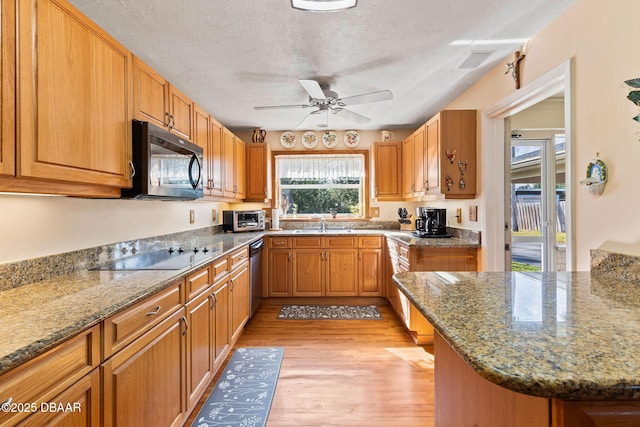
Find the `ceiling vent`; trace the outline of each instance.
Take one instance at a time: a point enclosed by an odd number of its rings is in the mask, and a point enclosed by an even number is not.
[[[495,51],[476,51],[470,53],[468,57],[459,65],[458,69],[474,69],[478,67],[483,63],[484,63],[486,59],[490,57]]]

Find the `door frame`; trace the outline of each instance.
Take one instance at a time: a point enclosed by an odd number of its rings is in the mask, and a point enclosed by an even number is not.
[[[566,271],[575,270],[574,206],[575,202],[574,190],[573,139],[574,130],[573,103],[573,59],[570,58],[512,94],[483,110],[481,114],[481,139],[480,150],[484,171],[492,171],[483,174],[482,189],[484,196],[485,214],[481,216],[482,228],[489,237],[483,247],[482,271],[505,271],[505,227],[505,199],[504,195],[505,179],[505,158],[495,153],[504,153],[506,144],[510,144],[510,138],[505,138],[505,119],[545,99],[562,91],[564,92],[564,103],[566,150],[565,164],[566,220],[567,243],[566,248]]]

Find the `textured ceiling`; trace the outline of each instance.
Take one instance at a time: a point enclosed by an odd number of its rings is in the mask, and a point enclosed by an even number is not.
[[[342,98],[387,89],[393,92],[394,100],[350,106],[350,110],[373,119],[365,126],[329,114],[329,129],[374,129],[416,127],[445,106],[497,64],[512,56],[523,43],[450,45],[457,40],[528,39],[576,0],[360,0],[356,8],[334,13],[310,13],[292,9],[288,0],[69,0],[78,8],[230,129],[247,129],[259,127],[269,130],[293,129],[312,109],[255,111],[254,106],[309,103],[308,95],[297,79],[316,79],[327,85]],[[471,52],[493,51],[486,61],[474,69],[458,69]],[[302,123],[301,129],[317,129],[317,115]]]

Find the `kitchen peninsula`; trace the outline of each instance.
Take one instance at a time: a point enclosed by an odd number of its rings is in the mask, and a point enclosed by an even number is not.
[[[393,276],[396,285],[435,328],[435,371],[436,425],[549,426],[586,426],[616,420],[621,425],[640,425],[640,360],[638,332],[640,324],[640,286],[593,272],[528,273],[406,272]]]

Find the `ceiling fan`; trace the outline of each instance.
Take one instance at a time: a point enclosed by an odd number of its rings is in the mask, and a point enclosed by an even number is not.
[[[328,127],[328,113],[330,112],[361,125],[368,123],[371,119],[360,114],[354,112],[345,108],[347,106],[394,99],[391,91],[387,90],[373,92],[342,98],[340,98],[336,92],[332,91],[327,88],[323,89],[319,82],[315,80],[300,80],[299,82],[309,95],[309,103],[300,105],[257,106],[253,108],[257,110],[280,109],[295,109],[316,108],[297,124],[296,128],[300,126],[309,117],[313,115],[326,115],[326,120],[317,124],[320,127]]]

